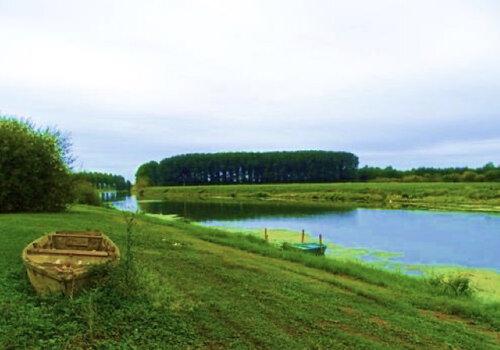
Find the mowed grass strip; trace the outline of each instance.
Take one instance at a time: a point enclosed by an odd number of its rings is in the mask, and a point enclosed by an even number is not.
[[[281,251],[255,238],[196,227],[181,221],[167,222],[144,216],[139,217],[134,236],[134,260],[139,272],[137,283],[141,292],[130,296],[121,296],[109,285],[85,292],[70,300],[62,297],[40,298],[34,294],[25,275],[20,256],[21,249],[32,240],[47,232],[64,229],[102,229],[123,249],[125,240],[125,227],[122,213],[109,209],[78,206],[68,212],[59,214],[18,214],[0,215],[0,236],[2,251],[0,258],[0,348],[199,348],[364,348],[368,349],[407,348],[495,348],[499,346],[497,317],[498,305],[478,305],[474,299],[433,296],[431,290],[420,281],[383,272],[376,278],[377,271],[359,266],[338,268],[334,273],[324,266],[322,258],[281,255]]]
[[[191,186],[179,186],[149,187],[138,190],[139,198],[147,200],[158,199],[221,200],[244,201],[267,200],[295,202],[321,203],[331,205],[356,205],[376,207],[402,207],[432,209],[467,210],[500,212],[500,183],[423,183],[369,182],[365,183],[271,184]]]

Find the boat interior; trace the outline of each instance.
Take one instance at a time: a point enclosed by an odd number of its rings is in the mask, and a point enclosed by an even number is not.
[[[26,255],[27,259],[35,263],[45,265],[51,264],[75,267],[97,263],[107,259],[112,260],[116,255],[116,248],[101,233],[97,232],[59,231],[45,236],[31,244],[26,251]]]

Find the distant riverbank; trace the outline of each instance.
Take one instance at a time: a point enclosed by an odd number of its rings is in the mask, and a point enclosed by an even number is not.
[[[190,201],[205,200],[257,201],[267,200],[306,203],[320,203],[326,205],[350,205],[364,207],[403,208],[496,212],[500,212],[500,183],[377,183],[362,183],[276,184],[187,186],[146,187],[136,191],[140,200],[158,200],[185,199]]]

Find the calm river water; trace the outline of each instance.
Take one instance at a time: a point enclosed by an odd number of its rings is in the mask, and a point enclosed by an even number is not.
[[[500,271],[500,215],[494,214],[408,210],[363,209],[359,208],[340,209],[297,205],[222,203],[199,202],[195,203],[175,202],[137,202],[134,196],[127,196],[123,198],[116,198],[112,205],[122,210],[134,210],[139,209],[145,212],[161,214],[175,214],[206,225],[247,228],[280,228],[298,231],[302,229],[314,236],[322,234],[325,241],[351,248],[364,248],[372,250],[400,253],[394,260],[405,264],[438,264],[490,268]]]

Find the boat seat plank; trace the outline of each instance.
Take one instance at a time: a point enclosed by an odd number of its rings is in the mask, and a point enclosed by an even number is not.
[[[69,234],[57,233],[53,235],[52,236],[52,237],[57,238],[61,237],[70,238],[81,238],[96,239],[101,240],[104,238],[100,235],[93,235],[75,234]]]
[[[32,248],[27,251],[30,254],[38,254],[59,255],[78,256],[101,257],[108,257],[109,253],[105,251],[84,251],[80,250],[60,249],[54,249],[36,248]]]

